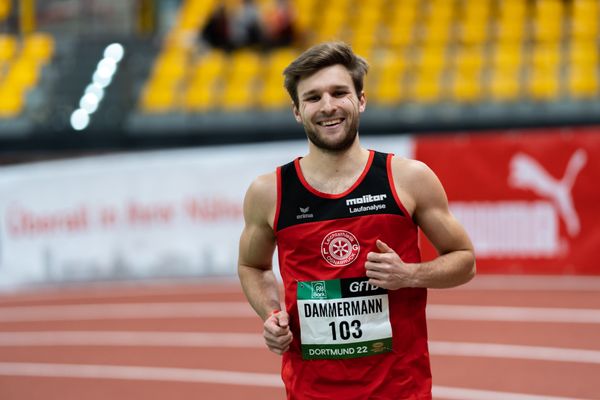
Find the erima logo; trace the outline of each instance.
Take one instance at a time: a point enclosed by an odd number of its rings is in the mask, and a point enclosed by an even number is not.
[[[346,205],[349,206],[363,204],[365,204],[382,201],[387,198],[387,194],[383,194],[375,195],[368,194],[359,198],[355,198],[349,199],[346,200]]]
[[[306,207],[299,207],[299,210],[301,214],[297,214],[296,217],[299,221],[301,219],[314,218],[314,214],[313,213],[309,213],[310,209],[310,207],[308,206]]]

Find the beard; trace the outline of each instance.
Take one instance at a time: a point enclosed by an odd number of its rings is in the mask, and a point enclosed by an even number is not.
[[[351,125],[345,130],[343,138],[336,140],[328,140],[324,135],[320,135],[317,131],[312,129],[306,125],[304,127],[305,131],[310,142],[314,144],[318,148],[329,153],[337,153],[347,150],[354,142],[358,133],[358,125],[357,121],[353,121]]]

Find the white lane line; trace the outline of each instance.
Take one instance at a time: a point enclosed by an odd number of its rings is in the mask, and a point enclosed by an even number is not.
[[[95,331],[43,331],[39,332],[0,332],[0,346],[12,347],[27,346],[102,346],[183,347],[210,347],[219,348],[223,347],[234,348],[267,348],[262,335],[255,333],[237,333],[221,332],[217,333],[177,332]]]
[[[503,321],[536,322],[577,323],[592,324],[596,324],[600,323],[600,309],[556,308],[534,307],[492,306],[448,305],[432,304],[427,307],[427,315],[429,319],[444,320],[464,320],[487,321]]]
[[[6,332],[0,333],[0,347],[62,346],[123,346],[146,347],[191,347],[234,348],[265,348],[264,340],[260,334],[250,333],[229,333],[221,332],[207,333],[185,332],[146,332],[124,331],[44,331],[42,332]],[[596,350],[489,343],[430,341],[429,346],[432,355],[448,356],[520,359],[563,362],[600,364],[600,351]]]
[[[562,397],[542,395],[537,395],[521,393],[493,391],[439,386],[434,385],[432,389],[432,394],[435,399],[455,400],[584,400],[571,397]]]
[[[98,379],[112,379],[158,381],[196,382],[235,385],[277,387],[283,387],[280,376],[276,374],[224,371],[200,369],[130,366],[90,365],[68,364],[53,364],[21,363],[0,362],[0,375],[9,376],[25,376]]]
[[[160,297],[188,295],[194,294],[198,295],[232,293],[243,293],[239,281],[236,276],[210,278],[205,277],[200,280],[183,281],[179,280],[162,280],[156,279],[132,282],[128,281],[111,281],[105,282],[101,281],[75,284],[71,285],[51,285],[30,287],[0,288],[0,303],[9,302],[36,302],[64,300],[110,299],[115,297],[126,298]]]
[[[600,351],[594,350],[548,347],[520,345],[514,345],[489,343],[454,342],[438,341],[430,341],[430,352],[435,355],[473,357],[483,357],[550,361],[580,363],[600,364]]]
[[[600,276],[552,275],[545,276],[531,275],[480,275],[465,285],[459,287],[453,290],[469,290],[534,291],[600,291]]]
[[[276,374],[180,368],[94,365],[20,363],[0,362],[0,376],[16,376],[93,379],[111,379],[128,380],[189,382],[280,388],[284,389],[280,376]],[[433,386],[433,395],[437,398],[464,400],[585,400],[552,396],[526,394],[439,386]]]
[[[0,322],[37,321],[97,320],[108,319],[151,319],[174,318],[199,318],[206,317],[225,318],[258,317],[246,302],[174,302],[172,303],[122,303],[67,305],[33,306],[0,307]]]
[[[0,322],[49,321],[124,319],[198,318],[208,317],[215,318],[258,318],[247,302],[173,302],[171,303],[120,303],[65,305],[0,307]],[[600,309],[489,306],[453,305],[430,304],[427,308],[428,319],[437,320],[505,321],[567,323],[600,324]]]

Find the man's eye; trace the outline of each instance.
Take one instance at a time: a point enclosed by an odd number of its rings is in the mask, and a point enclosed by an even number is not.
[[[344,97],[346,94],[347,96],[347,92],[343,91],[336,91],[335,93],[334,91],[334,96],[337,97]]]
[[[315,102],[319,100],[319,97],[317,96],[311,96],[305,99],[305,100],[309,102]]]

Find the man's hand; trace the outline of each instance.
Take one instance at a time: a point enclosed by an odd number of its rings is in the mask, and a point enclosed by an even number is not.
[[[396,252],[381,240],[377,240],[376,245],[380,252],[369,252],[367,256],[367,260],[365,264],[366,274],[369,279],[369,283],[379,287],[391,290],[407,287],[412,287],[412,273],[414,265],[404,263]]]
[[[263,335],[266,344],[270,351],[280,355],[287,351],[292,341],[292,334],[289,327],[289,315],[284,311],[275,311],[264,321],[263,328],[264,326]]]

